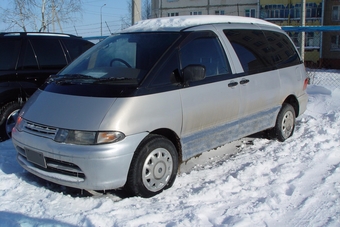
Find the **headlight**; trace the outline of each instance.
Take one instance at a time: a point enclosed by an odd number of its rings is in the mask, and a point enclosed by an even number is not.
[[[92,145],[97,144],[110,143],[117,142],[125,138],[125,136],[123,133],[119,132],[112,131],[104,132],[83,131],[71,130],[63,129],[59,129],[56,135],[55,140],[57,142],[70,144],[85,145]]]

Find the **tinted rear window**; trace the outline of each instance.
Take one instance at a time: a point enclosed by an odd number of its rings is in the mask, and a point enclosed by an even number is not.
[[[300,64],[301,62],[300,58],[293,45],[289,38],[285,35],[281,33],[270,31],[264,31],[264,33],[269,44],[273,60],[278,68],[282,68]]]
[[[252,30],[238,30],[225,30],[224,32],[231,43],[242,65],[245,72],[249,74],[258,73],[268,71],[278,67],[279,68],[287,67],[301,63],[300,59],[294,47],[287,36],[281,33],[272,31]]]

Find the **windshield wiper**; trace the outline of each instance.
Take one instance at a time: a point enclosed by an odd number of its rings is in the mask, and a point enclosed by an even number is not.
[[[101,78],[95,79],[97,80],[93,83],[102,83],[114,81],[116,82],[117,81],[131,81],[135,80],[136,82],[136,78],[120,77],[111,77],[107,78]]]
[[[51,80],[58,84],[73,84],[71,83],[75,80],[82,79],[90,79],[95,80],[97,79],[90,76],[82,74],[66,74],[61,76],[57,75],[56,77],[52,77]]]

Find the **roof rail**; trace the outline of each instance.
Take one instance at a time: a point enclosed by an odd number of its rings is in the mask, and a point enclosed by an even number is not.
[[[72,34],[59,33],[41,32],[2,32],[1,31],[0,36],[51,36],[68,37],[76,37],[81,38],[81,36],[72,35]]]

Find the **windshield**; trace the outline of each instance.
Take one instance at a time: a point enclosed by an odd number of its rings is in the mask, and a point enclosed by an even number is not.
[[[99,43],[78,58],[57,75],[58,79],[54,78],[63,82],[70,82],[75,83],[80,80],[83,83],[120,83],[124,82],[133,83],[139,83],[159,59],[162,55],[179,36],[179,33],[130,33],[128,34],[120,34],[112,36]]]

